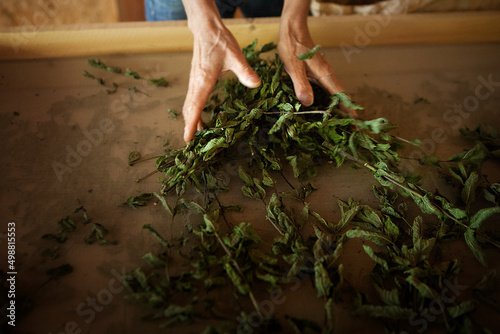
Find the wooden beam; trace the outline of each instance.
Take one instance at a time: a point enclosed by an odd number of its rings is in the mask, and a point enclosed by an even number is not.
[[[128,22],[145,21],[145,6],[144,1],[130,0],[117,0],[120,22]]]
[[[168,22],[132,22],[56,27],[42,27],[28,26],[0,31],[0,59],[43,58],[119,54],[171,52],[191,51],[193,39],[185,21],[172,21]],[[315,42],[325,47],[351,47],[362,48],[368,45],[435,44],[500,42],[500,11],[483,12],[418,14],[386,16],[382,15],[372,16],[346,16],[310,17],[309,28]],[[265,19],[232,19],[224,21],[242,46],[249,44],[257,37],[262,44],[272,41],[277,42],[279,26],[279,18],[267,18]]]

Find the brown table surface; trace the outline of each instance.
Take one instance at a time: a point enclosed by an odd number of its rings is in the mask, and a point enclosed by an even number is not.
[[[190,216],[180,216],[173,222],[158,204],[135,210],[118,206],[130,196],[160,190],[155,175],[139,183],[134,181],[154,170],[154,160],[129,167],[127,161],[129,152],[137,150],[145,157],[160,155],[164,149],[182,147],[183,118],[175,120],[166,111],[170,108],[180,112],[187,87],[191,53],[160,54],[118,55],[99,56],[106,64],[132,69],[150,77],[164,76],[170,83],[169,88],[155,88],[140,81],[94,69],[87,65],[87,57],[32,60],[7,60],[0,62],[0,134],[3,150],[1,157],[0,197],[2,226],[11,221],[16,223],[16,293],[29,295],[35,302],[34,310],[15,326],[18,333],[58,333],[73,325],[81,329],[81,333],[116,333],[155,332],[158,324],[141,321],[147,310],[123,299],[125,293],[115,279],[115,273],[124,273],[143,265],[142,256],[158,247],[150,233],[142,230],[142,224],[151,224],[170,239],[179,236]],[[404,155],[418,156],[419,149],[444,158],[471,145],[459,137],[458,127],[474,127],[480,123],[500,128],[500,62],[500,44],[437,45],[369,46],[348,60],[339,48],[324,48],[325,55],[356,102],[366,108],[361,118],[385,117],[399,126],[394,132],[407,139],[421,138],[424,144],[421,149],[409,147]],[[311,198],[312,207],[326,217],[339,217],[337,199],[355,198],[370,204],[376,204],[370,192],[373,181],[368,172],[346,166],[339,169],[330,166],[322,169],[315,183],[321,187]],[[58,232],[57,222],[83,204],[89,217],[109,228],[111,238],[120,241],[116,246],[85,245],[83,228],[74,233],[60,249],[60,257],[56,260],[41,257],[41,251],[56,244],[40,238],[43,234]],[[309,284],[303,284],[299,290],[287,293],[287,302],[276,311],[323,321],[322,305],[314,303],[315,293]],[[369,281],[370,263],[355,241],[345,250],[346,278],[353,286],[365,286]],[[474,111],[455,114],[449,112],[455,104],[470,103],[482,81],[489,78],[495,82],[490,97],[480,100]],[[348,310],[339,308],[337,326],[340,333],[357,331],[377,323],[349,319]],[[462,276],[473,284],[487,271],[471,261],[471,252],[460,248],[454,256],[470,264]],[[252,223],[259,233],[271,239],[275,231],[258,217],[258,210],[244,210],[244,220]],[[80,306],[107,289],[116,291],[106,305],[91,318],[90,306]],[[64,263],[72,264],[75,272],[59,280],[47,282],[46,270]],[[118,91],[110,96],[102,86],[82,75],[84,70],[103,77],[109,85],[113,81],[119,84]],[[488,165],[485,171],[490,182],[500,182],[499,165]],[[253,205],[235,186],[230,196],[234,202],[242,202],[251,209]],[[432,173],[423,182],[431,189],[442,180]],[[497,252],[489,256],[490,267],[498,269],[500,261]],[[495,323],[491,314],[478,314],[486,322]],[[5,252],[6,227],[1,233],[2,252]],[[128,88],[135,85],[142,93],[132,93]],[[199,332],[196,324],[185,332]],[[409,162],[408,168],[421,168]],[[55,173],[54,166],[65,168]],[[0,267],[7,271],[5,261]],[[416,103],[420,97],[426,101]]]

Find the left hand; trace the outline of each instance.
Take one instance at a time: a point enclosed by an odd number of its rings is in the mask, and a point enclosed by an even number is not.
[[[312,88],[308,78],[314,79],[325,89],[332,95],[337,93],[344,92],[345,89],[336,77],[333,69],[319,51],[310,59],[304,60],[300,60],[296,57],[301,53],[307,52],[315,46],[307,26],[308,5],[309,1],[293,1],[287,0],[285,4],[283,11],[280,25],[278,47],[278,52],[287,72],[291,78],[293,83],[296,95],[304,106],[310,106],[314,101],[314,97]],[[358,116],[355,110],[343,108],[347,112],[354,116]]]
[[[282,23],[280,29],[278,47],[278,52],[287,72],[290,76],[294,85],[296,95],[305,106],[312,105],[314,98],[312,88],[308,78],[314,79],[331,94],[339,93],[344,91],[344,89],[336,77],[333,69],[318,51],[311,59],[304,60],[300,60],[296,57],[301,53],[307,52],[315,46],[307,28],[303,29],[293,27]]]

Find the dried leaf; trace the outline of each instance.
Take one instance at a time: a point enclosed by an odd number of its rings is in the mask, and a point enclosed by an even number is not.
[[[485,208],[480,210],[472,216],[470,223],[470,228],[473,229],[478,229],[485,220],[491,216],[491,215],[500,213],[500,206],[495,206],[497,207],[493,207]]]
[[[133,71],[129,68],[127,68],[125,73],[124,74],[125,76],[130,77],[137,80],[141,78],[139,74],[137,72]]]
[[[375,289],[381,301],[388,305],[400,306],[399,292],[398,289],[387,290],[382,288],[377,284],[374,284]]]
[[[165,209],[170,215],[173,215],[173,213],[171,209],[167,203],[164,197],[156,193],[153,193],[154,196],[157,197],[162,204],[162,205]]]
[[[300,60],[306,60],[310,59],[321,49],[321,45],[317,45],[313,47],[313,48],[306,52],[302,52],[297,55],[297,58]]]
[[[359,229],[354,229],[346,232],[346,236],[349,238],[363,238],[363,239],[371,241],[380,246],[385,246],[391,243],[389,239],[384,235],[379,233],[367,231]]]
[[[416,276],[411,275],[406,278],[406,281],[412,285],[413,287],[417,289],[420,294],[421,295],[426,298],[433,300],[438,300],[440,297],[438,293],[433,289],[426,284],[420,281]]]
[[[447,313],[454,319],[460,317],[465,314],[475,311],[476,307],[476,303],[472,300],[468,300],[470,301],[464,301],[458,304],[459,305],[450,306],[446,308]]]
[[[167,80],[163,78],[158,78],[160,79],[148,79],[148,82],[152,84],[156,87],[168,87],[169,84]]]
[[[378,264],[382,266],[386,271],[389,271],[389,267],[387,261],[381,257],[376,255],[372,248],[371,247],[367,245],[363,245],[363,247],[365,251],[370,257],[373,260]]]
[[[487,264],[486,257],[481,247],[476,239],[474,231],[472,228],[467,228],[466,232],[464,234],[465,239],[466,243],[471,250],[474,256],[484,267],[485,267],[489,266]]]
[[[476,196],[476,190],[479,185],[480,179],[478,173],[474,172],[472,172],[467,179],[464,184],[464,188],[462,189],[461,196],[463,201],[466,205],[466,207],[468,207],[475,202]]]
[[[143,230],[147,230],[151,232],[155,238],[159,241],[162,246],[166,247],[170,247],[170,246],[169,242],[162,237],[152,226],[151,224],[146,224],[144,225],[143,226]]]
[[[328,272],[320,261],[316,261],[314,266],[315,278],[315,286],[317,293],[318,298],[325,297],[329,297],[333,289],[333,285],[328,273]]]
[[[146,206],[153,196],[153,194],[151,193],[144,193],[142,194],[137,196],[133,196],[129,198],[126,202],[122,203],[122,206],[128,206],[134,209],[141,206]]]
[[[141,155],[140,152],[133,150],[135,151],[130,152],[128,156],[128,164],[132,166],[133,164],[141,159]]]

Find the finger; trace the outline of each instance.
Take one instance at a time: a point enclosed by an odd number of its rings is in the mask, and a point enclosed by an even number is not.
[[[324,83],[321,84],[325,87],[328,87],[327,91],[331,94],[346,93],[345,90],[338,80],[333,74],[330,75],[328,75],[328,78],[325,78]],[[359,116],[358,115],[357,111],[354,109],[349,108],[344,105],[345,104],[340,104],[339,106],[340,110],[346,114],[349,114],[355,117]],[[350,98],[350,97],[347,93],[346,95]]]
[[[192,67],[189,82],[188,90],[182,111],[185,123],[184,134],[184,140],[188,142],[193,139],[197,130],[201,129],[202,124],[201,119],[201,115],[202,111],[205,106],[210,94],[214,88],[217,78],[216,76],[201,69]]]
[[[186,143],[192,140],[197,130],[198,121],[196,119],[201,113],[198,114],[195,106],[191,106],[189,107],[184,107],[183,110],[184,117],[185,121],[184,134],[183,136]],[[186,103],[188,103],[187,100]]]
[[[318,80],[323,87],[331,94],[345,93],[345,90],[339,81],[334,74],[332,69],[332,71],[325,75],[324,74],[323,80]],[[358,115],[357,110],[346,107],[344,104],[340,104],[339,109],[346,114],[349,114],[355,117],[359,116]],[[347,94],[346,94],[349,98],[351,97]]]
[[[321,57],[317,57],[315,61],[311,60],[308,64],[311,77],[315,79],[319,84],[331,94],[335,94],[345,91],[342,85],[335,75],[333,69],[325,59]]]
[[[340,93],[345,91],[345,90],[340,82],[336,77],[332,69],[331,71],[327,71],[323,74],[319,76],[316,76],[318,81],[322,87],[323,87],[331,94],[335,94]]]
[[[239,49],[237,55],[233,57],[229,60],[228,68],[235,74],[240,82],[244,85],[249,88],[258,88],[261,84],[261,80],[258,75],[247,62],[245,57]]]
[[[292,80],[294,88],[296,95],[304,106],[311,106],[314,101],[314,97],[312,88],[308,80],[306,72],[306,68],[305,64],[301,61],[289,59],[285,64],[285,68],[287,72]]]
[[[340,106],[340,111],[341,109],[344,113],[352,115],[354,117],[358,117],[358,112],[354,109],[349,108],[342,104]]]
[[[333,69],[332,71],[325,74],[317,80],[320,84],[322,86],[331,94],[336,94],[344,92],[345,94],[345,90],[333,73]],[[347,107],[343,104],[339,105],[340,110],[346,114],[349,114],[355,117],[359,116],[358,115],[357,111],[353,109]],[[351,97],[347,94],[349,98]]]
[[[346,91],[335,75],[332,67],[323,59],[311,65],[311,69],[312,77],[325,89],[332,95]],[[345,113],[350,114],[355,117],[359,116],[358,115],[357,111],[353,109],[345,107],[342,103],[339,108]]]

